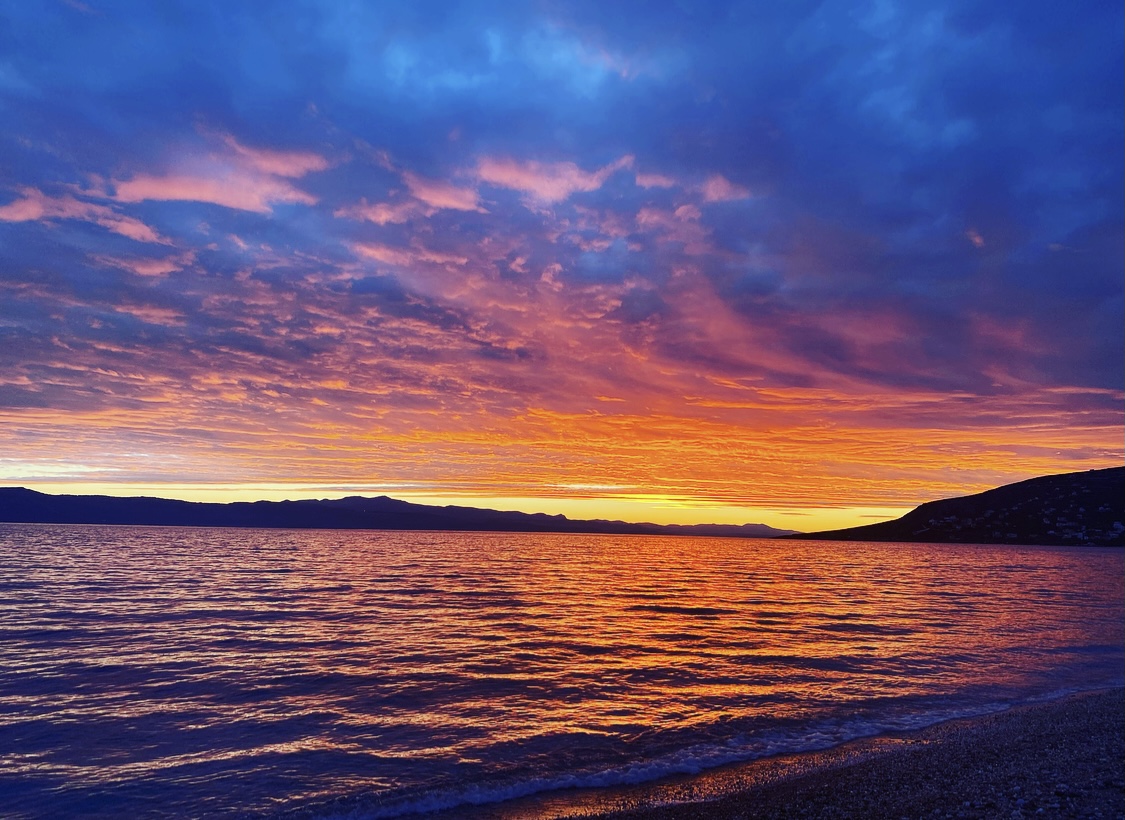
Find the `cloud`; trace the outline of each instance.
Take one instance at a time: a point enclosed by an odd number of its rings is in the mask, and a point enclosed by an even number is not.
[[[99,255],[93,257],[98,263],[129,271],[139,276],[146,277],[161,277],[183,269],[195,261],[195,252],[188,251],[184,253],[159,258],[131,256],[131,257]]]
[[[278,176],[290,178],[298,178],[315,171],[323,171],[330,166],[326,158],[312,152],[290,152],[246,147],[229,135],[225,135],[222,140],[237,156],[243,159],[248,167],[269,176]]]
[[[973,464],[974,476],[1120,463],[1122,326],[1121,4],[1099,3],[1076,15],[1052,15],[1045,0],[985,8],[905,4],[855,11],[845,3],[785,4],[661,4],[640,12],[612,3],[444,5],[437,17],[425,3],[309,4],[292,16],[198,0],[171,19],[153,5],[132,4],[127,28],[112,15],[45,14],[42,3],[11,4],[0,83],[6,90],[0,160],[9,187],[0,200],[0,450],[28,461],[66,441],[80,463],[115,464],[122,447],[181,456],[184,476],[383,475],[394,481],[466,480],[481,486],[624,485],[743,500],[763,486],[770,496],[853,500],[857,492],[922,499],[949,483],[949,464]]]
[[[469,188],[462,188],[445,181],[427,179],[408,171],[403,173],[403,179],[412,195],[418,200],[436,209],[444,209],[485,212],[480,206],[477,192]]]
[[[585,171],[573,162],[558,162],[548,163],[531,160],[520,161],[512,159],[487,157],[479,160],[476,171],[477,177],[487,184],[522,192],[534,200],[546,204],[554,204],[565,200],[575,193],[595,191],[615,172],[633,166],[633,156],[626,155],[616,161],[593,172]]]
[[[635,177],[636,184],[643,188],[673,188],[676,184],[675,180],[670,177],[661,174],[653,173],[642,173],[638,172]]]
[[[135,203],[149,200],[164,201],[194,201],[214,204],[234,209],[264,213],[272,213],[272,206],[279,203],[316,204],[318,198],[297,189],[287,182],[278,178],[247,173],[238,169],[226,169],[217,166],[210,175],[157,175],[141,174],[115,184],[117,201]]]
[[[639,231],[656,235],[662,241],[680,243],[684,253],[698,256],[716,253],[716,247],[710,237],[710,231],[701,223],[702,213],[696,205],[684,204],[671,211],[654,207],[641,207],[636,216],[636,226]]]
[[[386,152],[378,152],[378,166],[399,173],[409,192],[410,199],[393,202],[370,203],[363,197],[358,204],[339,207],[333,212],[333,216],[369,221],[378,225],[399,224],[405,223],[417,217],[429,217],[441,210],[487,213],[480,203],[478,194],[474,189],[456,185],[449,181],[430,179],[407,170],[396,169]]]
[[[133,317],[147,324],[165,327],[177,327],[185,325],[184,315],[178,310],[150,305],[142,305],[120,304],[115,307],[116,312]]]
[[[35,188],[25,187],[20,189],[20,197],[4,206],[0,206],[0,222],[51,221],[61,219],[72,219],[97,224],[111,231],[139,242],[167,244],[167,240],[151,227],[140,220],[123,214],[108,206],[81,200],[69,194],[52,197]]]
[[[210,203],[233,209],[270,214],[276,204],[316,205],[318,198],[295,187],[289,180],[327,169],[330,165],[324,157],[308,152],[287,152],[246,147],[227,134],[221,140],[228,150],[223,154],[211,154],[199,158],[189,157],[182,160],[185,170],[159,174],[140,173],[128,179],[114,182],[116,200],[122,202],[165,201],[190,201]]]
[[[352,248],[359,256],[392,266],[409,266],[414,260],[414,256],[408,251],[378,243],[353,243]]]
[[[734,201],[749,198],[751,194],[749,189],[731,182],[720,174],[711,174],[701,186],[701,191],[706,202],[719,202]]]
[[[352,245],[352,250],[358,255],[394,267],[411,268],[420,263],[428,263],[445,266],[445,265],[464,266],[470,259],[465,255],[426,248],[419,245],[409,248],[394,247],[379,243],[359,242]]]
[[[339,208],[333,212],[333,216],[369,221],[378,225],[397,224],[404,223],[418,215],[429,216],[437,211],[433,208],[426,208],[418,202],[413,200],[394,204],[388,203],[368,203],[366,199],[362,199],[358,204]]]

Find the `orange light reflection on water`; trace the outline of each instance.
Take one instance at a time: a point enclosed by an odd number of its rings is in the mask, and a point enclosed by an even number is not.
[[[1122,647],[1122,557],[1120,551],[643,537],[29,526],[0,526],[0,581],[20,590],[0,614],[8,641],[0,683],[0,713],[15,726],[50,726],[56,746],[12,747],[0,764],[9,771],[61,778],[70,792],[52,794],[53,805],[66,805],[67,794],[143,782],[166,793],[208,794],[213,806],[267,807],[279,794],[312,795],[393,789],[458,772],[478,780],[535,761],[555,772],[653,759],[690,747],[751,755],[782,724],[842,739],[872,730],[865,721],[910,721],[919,708],[943,708],[944,699],[1002,698],[1089,683],[1101,656],[1083,654],[1089,646]],[[285,761],[286,783],[259,778]]]

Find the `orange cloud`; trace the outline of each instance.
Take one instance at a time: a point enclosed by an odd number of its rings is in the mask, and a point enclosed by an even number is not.
[[[0,445],[19,440],[21,457],[31,463],[57,457],[58,430],[66,429],[68,461],[167,481],[214,480],[218,463],[225,481],[298,480],[308,482],[361,482],[383,477],[481,494],[553,497],[588,490],[591,497],[612,496],[632,488],[706,504],[784,507],[907,506],[1060,469],[1059,451],[1074,452],[1089,467],[1119,464],[1119,392],[1106,396],[1107,410],[1076,425],[1067,410],[1073,397],[1049,389],[983,398],[873,388],[869,385],[787,388],[680,360],[651,340],[622,343],[610,322],[586,320],[556,293],[522,306],[523,338],[477,335],[471,338],[433,332],[415,317],[401,322],[377,312],[357,316],[345,302],[317,301],[317,318],[303,332],[289,313],[309,306],[236,298],[226,307],[251,321],[257,316],[288,321],[286,340],[331,329],[349,337],[349,345],[307,361],[223,348],[202,367],[166,353],[159,372],[153,372],[147,350],[105,347],[45,351],[36,379],[19,381],[42,391],[55,384],[67,395],[92,388],[127,401],[104,407],[0,409]],[[712,304],[670,334],[722,333],[712,343],[743,357],[738,372],[750,374],[758,346],[732,329],[715,330],[721,318]],[[505,352],[533,342],[567,354],[567,368],[509,355],[501,368],[473,353],[482,340]],[[182,320],[171,309],[118,308],[147,322],[176,327]],[[161,459],[132,463],[126,452],[161,452]],[[394,345],[427,351],[418,360],[398,356]]]
[[[377,475],[398,482],[517,496],[610,495],[632,489],[700,504],[903,505],[1074,466],[1103,466],[1120,461],[1120,393],[1093,400],[1044,390],[1031,375],[999,374],[1002,396],[888,387],[876,377],[917,334],[907,315],[890,308],[791,313],[779,302],[750,321],[725,294],[724,268],[735,256],[713,240],[703,218],[707,203],[746,198],[750,192],[716,174],[671,206],[628,210],[622,202],[541,210],[536,219],[493,220],[489,230],[444,231],[338,226],[379,240],[343,242],[359,260],[304,254],[215,230],[256,258],[235,276],[185,276],[176,282],[119,277],[112,295],[67,290],[67,282],[0,283],[5,300],[39,304],[11,315],[33,317],[42,306],[95,333],[48,339],[2,378],[12,390],[37,394],[27,407],[0,409],[0,444],[30,461],[51,456],[65,435],[68,458],[128,474],[191,480],[294,480],[359,483]],[[595,190],[633,161],[627,157],[593,171],[571,164],[482,159],[464,186],[393,169],[403,183],[389,202],[339,208],[335,214],[393,226],[449,208],[455,216],[482,210],[479,183],[519,191],[532,206]],[[317,155],[253,150],[223,138],[223,155],[118,184],[118,200],[186,196],[264,213],[277,201],[316,202],[292,181],[327,166]],[[113,202],[92,202],[86,193],[51,198],[29,188],[0,209],[3,221],[84,219],[143,236]],[[632,244],[660,260],[659,277],[625,264],[621,276],[584,277],[572,267],[577,247],[595,250]],[[153,278],[208,262],[163,250],[163,257],[93,256],[94,261]],[[1028,328],[979,320],[968,335],[977,348],[1032,349]],[[789,343],[816,330],[836,360],[818,359]],[[138,342],[120,334],[141,322],[165,329]],[[379,264],[394,269],[395,283],[375,277],[352,289]],[[127,447],[162,457],[132,464],[121,455]],[[637,174],[638,185],[659,188],[672,179]],[[283,265],[285,276],[258,276],[264,267]],[[740,274],[750,267],[744,252],[735,260]]]

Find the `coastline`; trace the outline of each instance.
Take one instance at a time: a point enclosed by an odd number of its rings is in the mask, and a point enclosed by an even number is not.
[[[764,759],[693,778],[684,778],[643,793],[618,796],[616,805],[573,816],[613,820],[685,820],[689,818],[864,818],[1125,817],[1125,688],[1076,694],[978,717],[955,719],[918,730],[856,740],[828,750]],[[722,777],[721,796],[711,800],[707,780]]]

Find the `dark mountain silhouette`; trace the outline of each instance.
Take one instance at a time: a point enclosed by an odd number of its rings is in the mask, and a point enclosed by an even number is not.
[[[792,533],[762,524],[730,525],[659,525],[600,520],[572,520],[562,515],[532,514],[456,506],[436,506],[416,504],[385,497],[352,497],[330,500],[268,501],[221,503],[204,503],[146,497],[119,497],[88,495],[51,495],[23,488],[0,488],[0,522],[234,527],[535,532],[682,535],[763,538]]]
[[[858,527],[790,536],[806,539],[992,544],[1125,546],[1125,466],[1107,469],[1040,477],[1004,486],[974,495],[928,502],[896,520]]]

